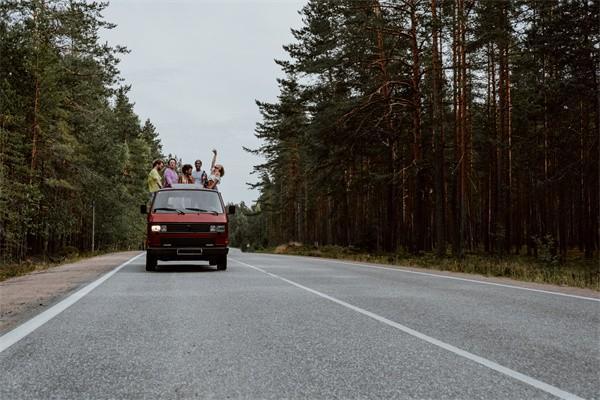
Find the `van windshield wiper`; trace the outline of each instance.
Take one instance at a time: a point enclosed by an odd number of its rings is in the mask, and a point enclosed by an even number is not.
[[[188,210],[200,212],[209,212],[214,215],[218,215],[218,212],[214,211],[209,211],[205,209],[195,208],[186,208],[186,210]]]
[[[181,210],[173,208],[161,207],[157,208],[155,208],[154,211],[162,210],[167,211],[175,211],[179,214],[185,214],[185,212]]]

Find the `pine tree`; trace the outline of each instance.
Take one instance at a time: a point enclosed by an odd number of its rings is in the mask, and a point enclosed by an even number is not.
[[[119,82],[117,64],[119,55],[127,51],[121,47],[111,47],[99,42],[98,29],[114,27],[103,19],[101,13],[107,5],[99,2],[44,0],[18,1],[8,0],[0,3],[0,134],[0,246],[3,262],[18,261],[29,255],[50,255],[68,246],[83,250],[90,249],[90,233],[91,205],[95,202],[99,221],[101,246],[138,246],[143,236],[143,219],[131,205],[145,202],[144,180],[152,158],[160,155],[160,142],[151,124],[142,128],[127,97],[127,86],[114,89]]]

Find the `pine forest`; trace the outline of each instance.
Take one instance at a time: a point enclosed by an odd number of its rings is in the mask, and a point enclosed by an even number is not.
[[[303,25],[292,29],[294,40],[283,47],[288,56],[276,62],[282,70],[277,101],[256,101],[261,117],[254,132],[261,146],[245,149],[265,161],[254,167],[259,200],[232,218],[232,245],[267,248],[291,242],[317,247],[330,245],[383,254],[432,255],[460,260],[470,253],[496,257],[522,255],[563,265],[573,253],[597,266],[599,244],[600,2],[591,0],[310,0],[300,11]],[[139,248],[144,240],[145,222],[137,207],[147,199],[145,179],[153,159],[163,156],[157,130],[149,120],[141,123],[128,96],[130,88],[120,75],[118,61],[129,50],[102,42],[98,31],[115,27],[101,16],[108,3],[79,0],[6,0],[0,3],[0,263],[20,262],[35,254],[45,257],[74,250]]]
[[[393,0],[312,0],[301,11],[303,26],[292,31],[296,40],[284,46],[289,58],[277,62],[286,76],[279,80],[280,93],[276,102],[257,102],[262,118],[255,131],[263,146],[247,150],[263,156],[266,161],[255,168],[261,198],[246,214],[261,228],[248,228],[247,241],[263,240],[255,246],[271,246],[292,241],[318,246],[327,244],[384,252],[430,253],[461,258],[470,251],[497,256],[516,254],[535,256],[543,250],[560,263],[571,250],[596,261],[599,243],[599,91],[600,2],[587,0]]]
[[[100,15],[108,4],[81,0],[5,0],[0,3],[0,263],[20,262],[31,256],[46,256],[94,249],[113,249],[140,248],[145,234],[145,221],[137,206],[147,199],[145,180],[153,158],[161,156],[161,145],[155,128],[149,120],[141,123],[128,97],[129,88],[120,77],[117,67],[119,56],[128,50],[122,46],[111,47],[99,39],[99,30],[114,27]]]

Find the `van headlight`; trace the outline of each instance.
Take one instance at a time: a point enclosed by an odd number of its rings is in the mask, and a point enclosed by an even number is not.
[[[217,233],[224,233],[225,231],[225,225],[210,225],[210,232]]]
[[[154,232],[166,232],[167,228],[166,225],[152,225],[151,227],[151,231]]]

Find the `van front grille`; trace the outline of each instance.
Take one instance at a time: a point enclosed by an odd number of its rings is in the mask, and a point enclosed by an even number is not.
[[[197,247],[214,246],[214,240],[210,238],[161,238],[161,247],[171,247],[175,248],[184,247]]]
[[[166,232],[171,233],[186,233],[190,232],[195,233],[206,233],[210,232],[210,224],[202,224],[194,223],[196,224],[174,223],[166,224]]]

